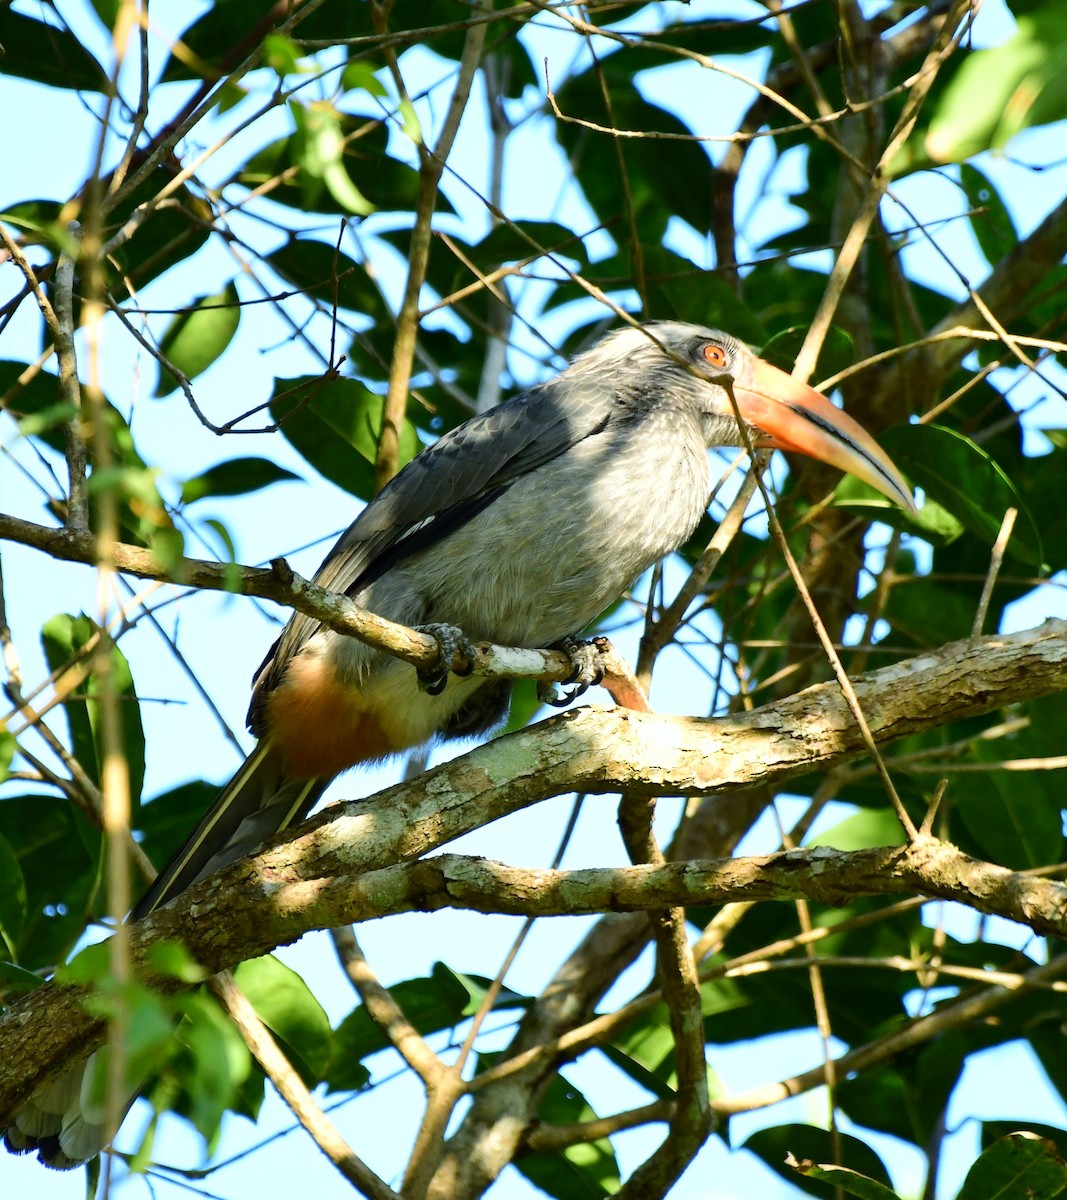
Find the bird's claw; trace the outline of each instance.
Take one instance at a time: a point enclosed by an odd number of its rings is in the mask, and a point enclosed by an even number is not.
[[[537,695],[539,702],[556,707],[564,707],[579,697],[591,686],[598,685],[604,679],[604,671],[601,664],[599,639],[584,641],[568,636],[556,645],[570,659],[573,670],[563,682],[565,691],[560,695],[554,682],[538,682]]]
[[[415,627],[418,632],[429,635],[437,642],[439,653],[438,663],[432,668],[416,668],[421,690],[432,696],[440,695],[447,684],[450,671],[458,676],[470,675],[474,667],[475,647],[459,627],[445,623],[432,623]],[[453,665],[458,653],[463,656],[464,664],[458,667]]]

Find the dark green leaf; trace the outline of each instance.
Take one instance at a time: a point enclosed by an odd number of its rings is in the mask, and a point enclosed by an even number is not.
[[[45,982],[44,978],[12,963],[0,960],[0,1004],[6,1004],[15,996],[34,990]]]
[[[971,1168],[958,1195],[957,1200],[1049,1200],[1067,1191],[1067,1165],[1053,1143],[1030,1133],[1013,1133],[1003,1137],[986,1149]]]
[[[140,290],[172,267],[185,262],[207,241],[214,222],[215,214],[204,198],[184,183],[175,186],[175,177],[183,166],[175,157],[164,157],[115,209],[105,232],[108,238],[130,219],[131,214],[143,204],[152,206],[146,217],[143,213],[134,234],[115,250],[105,263],[109,288],[116,300],[128,296],[130,287]],[[156,204],[159,194],[165,187],[168,191],[167,204]],[[135,169],[143,165],[139,153],[135,153],[130,167]]]
[[[1018,237],[1014,224],[1006,206],[989,178],[971,164],[965,163],[960,166],[961,183],[972,211],[969,219],[978,244],[990,265],[995,265],[1017,245]]]
[[[892,1185],[882,1161],[872,1149],[859,1139],[848,1134],[838,1133],[836,1143],[832,1144],[829,1132],[812,1126],[797,1124],[784,1124],[777,1127],[756,1131],[742,1145],[754,1153],[779,1176],[793,1183],[802,1191],[813,1196],[831,1198],[835,1192],[832,1186],[810,1177],[800,1176],[786,1163],[790,1154],[797,1160],[828,1164],[835,1159],[834,1144],[839,1145],[842,1159],[840,1165],[878,1182],[888,1189]]]
[[[543,221],[520,221],[499,223],[478,243],[463,247],[465,255],[486,272],[502,264],[536,258],[545,253],[557,254],[564,259],[577,259],[580,263],[586,260],[584,244],[575,231],[557,222]]]
[[[452,1028],[478,1010],[485,988],[482,982],[473,977],[458,974],[443,964],[436,963],[430,976],[403,981],[390,986],[391,994],[413,1026],[424,1035]],[[388,1040],[360,1006],[353,1010],[335,1030],[331,1060],[325,1078],[331,1090],[354,1090],[362,1086],[370,1076],[361,1063],[362,1059],[389,1046]],[[504,988],[494,1006],[495,1010],[524,1006],[529,1000]]]
[[[14,849],[7,839],[0,835],[0,939],[5,949],[5,958],[17,958],[17,951],[27,914],[27,897],[25,881]]]
[[[230,496],[247,494],[286,480],[299,480],[299,476],[267,459],[249,456],[222,461],[183,483],[181,496],[182,504],[189,504],[206,497]]]
[[[1033,1134],[1054,1146],[1061,1158],[1067,1159],[1067,1130],[1061,1127],[1023,1120],[1016,1121],[1004,1120],[982,1121],[981,1144],[983,1151],[1013,1133],[1017,1134],[1024,1131]]]
[[[692,131],[674,114],[645,100],[634,85],[627,55],[618,52],[607,59],[600,71],[590,69],[569,78],[557,92],[557,101],[563,113],[602,127],[596,131],[564,120],[553,125],[587,200],[620,244],[630,239],[622,206],[626,203],[645,248],[658,243],[665,232],[668,214],[675,214],[699,233],[709,233],[713,209],[711,197],[712,163],[702,146],[692,139]],[[611,129],[625,130],[628,136],[615,138]],[[610,108],[606,107],[604,88],[610,93]],[[656,138],[656,133],[667,133],[668,138]]]
[[[326,382],[318,377],[277,380],[269,411],[285,437],[312,467],[340,487],[366,501],[374,492],[374,467],[384,402],[354,379],[336,379]],[[405,421],[400,440],[400,465],[406,463],[421,447],[413,427]]]
[[[198,781],[185,784],[161,794],[142,804],[137,815],[136,824],[142,835],[141,845],[157,868],[161,869],[179,849],[198,822],[218,795],[219,787],[205,782]]]
[[[22,966],[33,969],[50,967],[64,957],[83,929],[89,897],[96,879],[96,859],[84,842],[68,802],[51,796],[32,795],[10,797],[0,801],[0,833],[14,850],[26,890],[26,915],[17,958]]]
[[[1019,511],[1013,534],[1007,545],[1007,555],[1033,566],[1044,562],[1040,532],[1016,488],[999,464],[972,440],[953,430],[941,426],[912,424],[886,430],[880,437],[880,442],[906,476],[962,523],[965,529],[991,548],[999,532],[1005,512],[1012,506]]]
[[[324,243],[310,239],[295,238],[280,249],[266,256],[265,260],[275,271],[296,288],[309,294],[325,304],[371,315],[382,314],[384,310],[382,297],[364,267],[345,254]]]
[[[969,763],[989,766],[989,773],[971,771],[955,776],[948,770],[955,807],[972,838],[986,856],[994,862],[1017,869],[1030,869],[1060,861],[1064,848],[1061,789],[1052,772],[994,769],[1001,760],[1040,758],[1060,753],[1062,733],[1067,716],[1067,697],[1056,695],[1028,703],[1026,712],[1034,714],[1030,727],[1008,738],[973,743],[966,758]]]
[[[107,73],[72,32],[12,11],[9,4],[0,9],[0,45],[5,49],[0,58],[0,73],[23,78],[52,87],[104,92],[108,90]]]
[[[113,30],[123,6],[122,0],[92,0],[93,7],[101,21],[108,30]]]
[[[814,378],[828,378],[853,365],[856,360],[854,339],[844,330],[831,324],[824,340],[814,372]],[[806,323],[782,329],[761,347],[760,353],[763,358],[787,372],[792,370],[808,332]]]

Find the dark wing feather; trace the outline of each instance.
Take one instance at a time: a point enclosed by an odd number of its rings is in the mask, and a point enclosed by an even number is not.
[[[404,558],[444,536],[489,506],[510,484],[604,428],[611,416],[615,395],[609,382],[585,376],[579,386],[564,377],[527,391],[449,431],[410,462],[375,497],[338,540],[313,578],[321,587],[352,594]],[[261,692],[277,686],[287,662],[319,627],[315,619],[296,613],[258,671],[254,710]]]

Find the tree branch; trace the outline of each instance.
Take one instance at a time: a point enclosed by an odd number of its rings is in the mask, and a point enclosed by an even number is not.
[[[436,639],[386,619],[360,607],[346,595],[324,589],[294,573],[284,559],[274,559],[270,569],[184,558],[168,568],[150,550],[123,543],[114,543],[112,560],[115,569],[122,573],[201,590],[215,590],[268,599],[317,619],[325,626],[383,650],[417,667],[436,668],[441,657]],[[573,674],[572,660],[558,651],[501,647],[488,643],[476,643],[474,661],[468,664],[460,652],[448,666],[487,676],[565,681]],[[37,549],[56,559],[95,566],[96,538],[91,532],[66,528],[51,528],[0,513],[0,537]]]
[[[451,854],[358,873],[296,878],[297,870],[280,871],[278,862],[293,846],[277,846],[203,881],[129,930],[132,961],[143,971],[147,949],[159,939],[179,939],[204,969],[213,973],[296,940],[309,929],[368,920],[402,912],[456,908],[485,913],[534,916],[640,911],[741,900],[791,900],[801,896],[822,904],[840,904],[859,896],[916,894],[950,900],[1027,925],[1039,934],[1067,938],[1067,884],[974,860],[950,844],[931,838],[907,845],[843,852],[821,847],[746,858],[565,871],[518,868],[503,863]],[[7,1122],[34,1090],[98,1044],[106,1026],[82,1006],[88,988],[49,984],[36,990],[0,1018],[0,1124]],[[211,919],[216,912],[226,912],[225,921]],[[159,986],[174,989],[174,979]]]
[[[722,720],[679,719],[619,710],[580,709],[503,738],[364,801],[334,806],[301,826],[293,836],[201,883],[130,930],[133,961],[141,965],[149,943],[159,937],[180,938],[209,973],[294,940],[307,931],[415,908],[458,905],[480,911],[539,914],[625,911],[741,899],[796,897],[832,902],[861,893],[910,893],[945,896],[1026,924],[1040,933],[1067,934],[1067,894],[1062,885],[981,864],[936,841],[845,856],[822,850],[722,863],[673,863],[596,872],[542,873],[448,857],[400,866],[498,817],[567,790],[685,795],[711,794],[775,783],[854,758],[863,744],[835,684],[823,684],[753,712]],[[1051,621],[1027,633],[960,642],[864,676],[855,687],[878,743],[1067,687],[1067,622]],[[104,1027],[83,1008],[84,990],[47,984],[0,1019],[0,1124],[27,1101],[33,1090],[91,1049]]]

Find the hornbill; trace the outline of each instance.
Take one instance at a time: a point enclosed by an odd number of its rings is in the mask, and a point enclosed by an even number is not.
[[[542,648],[574,638],[647,569],[690,537],[705,510],[711,483],[707,448],[743,445],[729,392],[755,446],[797,451],[851,472],[906,509],[914,507],[904,478],[866,432],[827,398],[770,365],[726,333],[676,321],[615,330],[573,361],[561,374],[456,427],[412,459],[370,502],[330,550],[313,581],[395,622],[450,628],[468,639]],[[255,676],[248,722],[259,743],[131,915],[136,920],[305,815],[340,771],[428,742],[483,733],[503,721],[512,691],[508,680],[447,676],[430,686],[408,664],[294,613]],[[17,1152],[36,1150],[47,1165],[69,1168],[96,1155],[104,1144],[103,1113],[83,1109],[81,1064],[41,1091],[4,1133],[8,1147]]]

